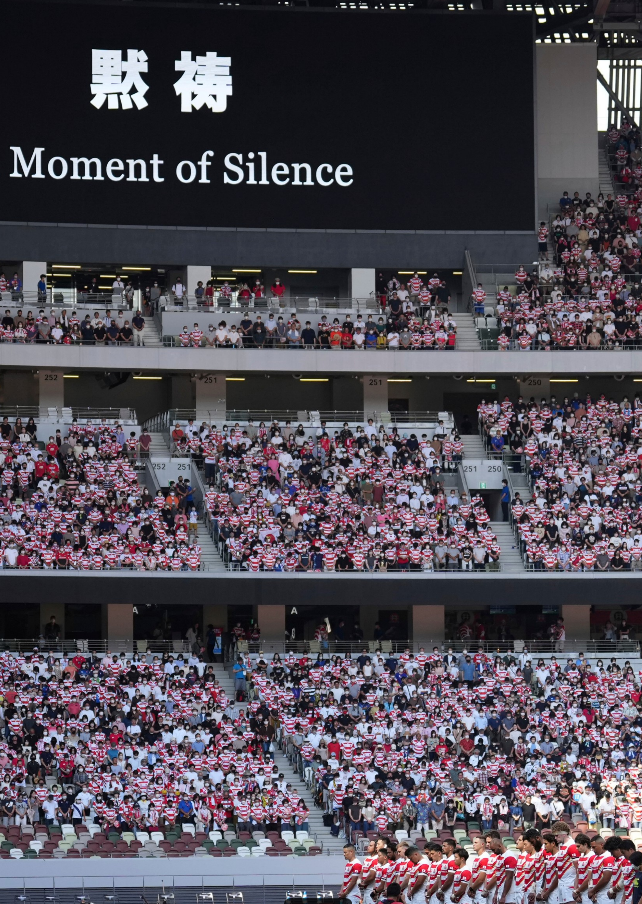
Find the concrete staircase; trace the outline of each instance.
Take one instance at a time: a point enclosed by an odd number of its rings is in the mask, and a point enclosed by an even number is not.
[[[203,523],[199,523],[198,538],[199,545],[201,546],[201,561],[204,571],[211,572],[227,573],[225,566],[214,543],[206,527]]]
[[[471,435],[465,435],[461,437],[464,447],[464,459],[485,459],[487,456],[482,439],[477,432]]]
[[[298,794],[305,802],[310,812],[309,817],[309,828],[310,834],[323,849],[323,854],[341,854],[346,839],[333,837],[328,829],[322,823],[323,811],[315,806],[313,795],[299,775],[291,766],[286,756],[277,748],[275,755],[276,764],[285,777],[286,782],[291,784]],[[221,664],[216,664],[214,668],[216,677],[229,699],[234,699],[234,689],[233,680],[227,670]],[[244,709],[246,704],[238,704]]]
[[[605,198],[610,194],[615,195],[615,192],[612,180],[612,174],[609,165],[606,150],[602,147],[599,154],[599,192],[603,194]]]
[[[456,351],[478,351],[482,348],[479,339],[472,317],[467,312],[462,312],[454,316],[457,324],[457,330]]]
[[[501,551],[500,560],[503,572],[512,573],[520,573],[524,571],[523,563],[512,527],[509,523],[501,521],[493,521],[490,525],[493,531],[497,536]],[[464,447],[464,460],[484,459],[489,458],[480,435],[476,433],[469,436],[462,436]],[[510,476],[514,491],[519,491],[523,500],[528,496],[529,490],[527,478],[525,474],[515,474],[511,471]]]
[[[507,573],[522,573],[525,571],[522,560],[512,526],[507,522],[500,522],[494,521],[489,523],[492,530],[496,535],[501,549],[500,559],[502,572]]]
[[[216,663],[214,666],[214,673],[219,684],[226,694],[229,700],[233,700],[235,696],[234,683],[230,673],[222,664]],[[244,710],[248,704],[244,703],[240,703],[238,708]]]
[[[152,432],[151,435],[152,440],[150,448],[150,452],[152,457],[156,456],[165,458],[170,457],[170,451],[164,434],[159,432]]]
[[[287,758],[281,751],[277,750],[275,757],[279,769],[284,775],[286,782],[291,783],[293,787],[297,788],[297,793],[304,799],[309,810],[309,827],[310,833],[315,839],[326,855],[341,854],[346,839],[341,837],[335,838],[323,824],[323,811],[315,805],[312,793],[307,787],[298,774],[292,767]]]
[[[144,347],[162,347],[162,338],[153,317],[147,316],[145,319],[145,328],[143,338]]]
[[[228,573],[215,544],[208,531],[203,521],[199,522],[198,537],[198,542],[202,549],[201,556],[201,560],[204,571],[213,572]],[[169,458],[171,454],[164,434],[160,432],[151,432],[152,442],[150,448],[151,457],[165,458]]]

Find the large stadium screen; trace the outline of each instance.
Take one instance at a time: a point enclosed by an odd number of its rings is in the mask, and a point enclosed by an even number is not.
[[[51,3],[4,0],[4,33],[2,95],[5,124],[0,161],[0,184],[6,220],[73,223],[205,227],[396,230],[516,230],[532,228],[534,216],[533,79],[533,29],[531,16],[166,7],[132,4]]]

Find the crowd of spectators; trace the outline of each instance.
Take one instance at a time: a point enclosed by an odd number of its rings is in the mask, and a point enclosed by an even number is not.
[[[204,286],[203,281],[198,281],[194,291],[194,298],[197,304],[209,307],[229,308],[234,300],[243,305],[252,302],[254,307],[267,306],[268,302],[275,303],[280,303],[286,294],[286,287],[280,278],[276,278],[270,287],[269,294],[261,279],[257,277],[251,287],[246,281],[232,286],[228,280],[223,280],[222,284],[218,284],[213,280],[208,280]],[[173,300],[180,305],[187,292],[186,288],[179,279],[172,289]]]
[[[642,183],[642,150],[639,128],[630,123],[624,117],[620,127],[611,125],[608,131],[606,149],[609,163],[616,190],[632,196],[630,200],[639,202],[642,198],[640,190]]]
[[[408,312],[417,311],[422,315],[429,311],[438,310],[447,310],[451,300],[450,290],[445,280],[436,272],[424,280],[419,272],[415,271],[406,283],[402,283],[396,274],[387,279],[380,271],[377,276],[377,291],[381,307],[385,311],[394,299],[400,302],[402,309]]]
[[[284,747],[329,816],[332,829],[352,840],[360,833],[402,830],[413,832],[469,830],[473,825],[514,835],[532,827],[546,831],[557,820],[586,824],[586,829],[642,829],[642,791],[640,682],[628,663],[590,664],[583,654],[566,659],[534,660],[529,652],[492,657],[483,652],[444,653],[435,647],[431,653],[370,654],[365,651],[355,659],[311,660],[290,655],[284,662],[253,660],[251,678],[259,700],[280,714]]]
[[[135,657],[82,654],[58,657],[37,651],[30,655],[0,654],[0,726],[3,732],[0,747],[0,814],[3,826],[43,825],[45,829],[60,824],[98,826],[105,836],[169,831],[190,825],[205,840],[209,831],[241,833],[261,828],[266,832],[290,829],[303,832],[308,828],[308,807],[274,763],[275,714],[257,700],[248,710],[229,700],[200,651],[188,655]]]
[[[204,841],[209,831],[231,831],[250,840],[252,833],[308,832],[310,799],[301,785],[288,783],[277,763],[280,749],[288,756],[323,811],[329,832],[356,843],[366,836],[393,840],[395,832],[415,833],[421,839],[445,833],[468,846],[489,830],[507,841],[531,830],[547,832],[562,818],[573,832],[601,830],[604,837],[625,830],[642,839],[642,717],[640,684],[629,663],[589,663],[584,655],[535,661],[529,652],[491,657],[482,650],[459,653],[434,647],[431,652],[367,653],[351,658],[298,655],[239,657],[234,667],[235,698],[228,698],[200,649],[176,656],[151,654],[59,657],[35,650],[30,654],[0,653],[0,815],[5,826],[90,825],[109,837],[190,828]]]
[[[423,349],[453,349],[456,344],[456,323],[447,311],[431,310],[423,317],[412,310],[403,310],[400,301],[393,297],[388,308],[387,317],[381,316],[376,319],[371,313],[364,318],[359,313],[354,321],[349,313],[343,318],[335,317],[331,320],[324,314],[314,328],[310,320],[303,325],[294,311],[288,318],[270,313],[266,318],[256,314],[254,319],[245,311],[238,326],[221,319],[216,327],[210,323],[204,332],[196,322],[191,330],[186,325],[173,342],[184,348],[268,348],[353,350],[392,349],[412,350]]]
[[[557,261],[540,264],[539,272],[524,273],[525,279],[512,290],[506,285],[497,292],[495,314],[500,332],[497,341],[499,349],[541,350],[572,349],[596,350],[602,348],[614,349],[637,346],[640,342],[639,335],[642,306],[640,283],[632,278],[627,255],[622,253],[628,239],[618,235],[611,241],[588,233],[580,213],[573,215],[566,213],[555,218],[552,225]],[[630,250],[636,262],[639,256],[636,238]]]
[[[127,438],[123,426],[73,422],[65,436],[59,431],[40,440],[33,418],[24,425],[19,417],[13,426],[5,416],[0,427],[0,536],[2,563],[5,568],[94,570],[128,568],[138,570],[194,571],[199,569],[201,549],[198,543],[198,519],[191,485],[182,478],[171,484],[168,493],[152,496],[146,487],[139,485],[136,464],[140,456],[149,455],[151,438],[145,429],[139,437],[133,430]]]
[[[0,324],[0,341],[10,343],[75,345],[82,344],[120,346],[144,345],[145,320],[140,311],[133,312],[133,316],[123,310],[118,310],[115,316],[109,308],[103,313],[95,312],[93,317],[89,314],[80,317],[75,310],[68,314],[66,308],[57,313],[53,307],[48,315],[44,308],[40,308],[35,316],[30,309],[24,314],[20,308],[13,315],[10,309],[6,309]]]
[[[206,479],[210,487],[205,500],[215,539],[233,567],[256,571],[379,571],[486,570],[498,567],[500,549],[481,496],[468,497],[444,486],[448,471],[460,461],[464,447],[456,430],[448,431],[441,421],[433,434],[400,433],[396,427],[378,430],[371,421],[353,431],[346,425],[331,436],[323,423],[310,438],[302,425],[285,436],[277,424],[252,426],[192,442],[203,456]]]
[[[626,571],[642,569],[642,537],[640,461],[641,457],[639,436],[642,400],[624,398],[619,402],[602,396],[596,400],[576,394],[572,399],[532,401],[482,402],[478,408],[481,428],[487,446],[498,452],[506,451],[524,458],[532,488],[530,499],[516,492],[511,503],[511,513],[525,561],[538,570],[557,571]]]
[[[640,279],[642,193],[639,187],[642,168],[639,138],[624,122],[622,129],[610,130],[611,156],[615,161],[617,193],[597,196],[563,193],[559,203],[559,211],[549,224],[542,222],[538,231],[539,267],[529,274],[520,267],[513,287],[503,286],[497,292],[495,315],[499,326],[498,347],[503,350],[617,349],[639,347],[642,306]]]

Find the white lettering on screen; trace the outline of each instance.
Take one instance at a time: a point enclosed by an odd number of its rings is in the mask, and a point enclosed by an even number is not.
[[[99,110],[107,100],[107,110],[131,110],[135,104],[137,109],[144,109],[148,105],[144,96],[149,89],[142,77],[142,73],[148,73],[148,56],[143,50],[127,49],[127,59],[123,61],[123,50],[92,49],[92,82],[90,88],[93,98],[90,103]],[[134,93],[130,96],[133,89]]]
[[[182,51],[180,60],[175,61],[175,70],[183,73],[174,85],[175,94],[181,97],[181,112],[190,113],[193,109],[198,110],[205,106],[215,113],[225,112],[227,106],[227,98],[232,95],[232,78],[230,73],[231,57],[219,57],[216,52],[206,52],[204,56],[198,56],[192,61],[192,51]]]
[[[164,162],[155,152],[148,161],[140,158],[113,158],[104,163],[99,157],[73,156],[68,159],[55,155],[45,158],[45,148],[38,147],[26,152],[19,146],[10,146],[13,156],[13,167],[9,178],[26,178],[43,179],[48,177],[57,181],[67,178],[76,181],[90,181],[137,182],[165,182],[161,172]],[[227,185],[264,185],[303,187],[350,187],[354,182],[354,172],[352,166],[346,163],[337,164],[323,163],[318,165],[296,162],[270,162],[266,151],[246,153],[230,152],[223,159],[222,182]],[[214,150],[205,150],[197,161],[186,159],[179,162],[175,170],[176,179],[183,184],[197,183],[212,184],[210,176],[215,154]]]
[[[110,181],[149,182],[147,171],[147,162],[141,159],[121,159],[113,158],[104,165],[98,157],[73,156],[69,158],[69,163],[64,157],[54,156],[48,160],[46,171],[51,178],[58,180],[68,177],[72,180],[91,181],[104,181],[103,168]],[[9,176],[13,178],[46,178],[43,168],[43,156],[44,148],[35,148],[28,161],[21,147],[11,145],[10,149],[13,153],[13,170]],[[154,182],[163,182],[165,178],[160,175],[160,168],[164,162],[155,153],[149,161]],[[201,166],[209,164],[204,153]],[[127,166],[127,176],[123,173]]]
[[[222,179],[225,184],[238,185],[244,182],[248,185],[265,185],[274,184],[280,186],[315,186],[327,187],[334,185],[341,187],[348,187],[354,183],[354,173],[352,167],[345,163],[335,166],[328,163],[321,164],[314,169],[310,163],[290,163],[278,162],[269,167],[267,160],[267,152],[259,152],[261,177],[258,183],[255,178],[255,169],[254,152],[248,153],[246,161],[243,154],[234,152],[226,155],[224,159],[225,172]],[[243,167],[247,167],[247,175]]]

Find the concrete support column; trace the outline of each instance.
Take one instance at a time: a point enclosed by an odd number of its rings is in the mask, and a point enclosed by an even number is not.
[[[54,602],[50,603],[40,603],[40,632],[44,634],[46,625],[49,623],[51,616],[55,616],[56,621],[60,627],[60,638],[64,640],[65,634],[65,604],[62,602]]]
[[[433,645],[442,643],[445,636],[445,605],[413,605],[412,610],[412,631],[413,649],[416,653],[422,646],[426,651],[431,650]]]
[[[351,271],[351,297],[364,300],[375,296],[376,289],[376,274],[374,269],[364,268],[353,268]]]
[[[203,287],[206,287],[207,283],[211,278],[211,266],[192,266],[188,265],[186,278],[187,282],[187,291],[190,296],[193,296],[197,287],[199,281],[203,282]]]
[[[107,647],[112,653],[127,652],[132,652],[134,644],[134,618],[133,605],[129,604],[109,603],[102,605],[103,638],[107,640]]]
[[[205,373],[197,376],[195,383],[195,398],[196,420],[198,424],[204,420],[221,428],[226,419],[226,375]]]
[[[64,404],[64,379],[62,370],[41,369],[38,374],[39,386],[39,408],[41,417],[47,417],[47,408],[52,408],[61,409]]]
[[[359,617],[361,630],[363,630],[364,644],[374,640],[374,627],[379,617],[379,609],[369,604],[362,604],[360,607],[360,613]]]
[[[382,414],[387,413],[389,405],[388,398],[388,385],[386,376],[372,375],[366,375],[362,376],[364,419]]]
[[[266,605],[257,605],[257,620],[261,633],[261,648],[263,652],[268,653],[278,652],[282,653],[285,637],[285,605],[276,606]]]
[[[39,280],[42,275],[47,273],[47,266],[46,262],[32,261],[23,261],[21,275],[23,292],[30,293],[36,293]]]
[[[566,636],[566,644],[576,641],[590,640],[590,605],[562,605],[562,610],[561,614],[564,621]]]

